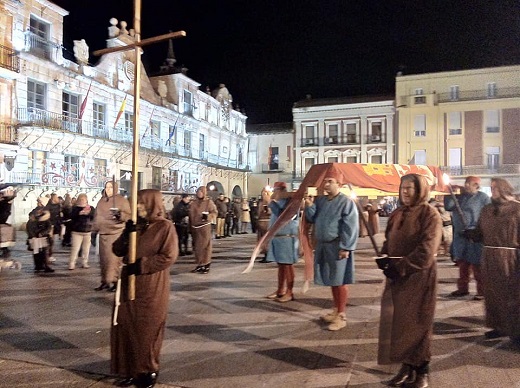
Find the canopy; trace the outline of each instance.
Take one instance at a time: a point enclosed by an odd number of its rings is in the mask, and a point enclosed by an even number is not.
[[[442,178],[442,171],[436,166],[390,164],[366,164],[344,163],[327,163],[312,166],[302,182],[298,190],[294,193],[285,209],[268,231],[258,243],[253,252],[248,266],[242,273],[247,273],[251,271],[262,246],[268,243],[278,230],[290,221],[294,216],[300,212],[302,201],[307,192],[309,187],[321,187],[324,179],[329,176],[341,177],[343,185],[355,186],[362,189],[373,189],[381,191],[383,195],[393,194],[397,195],[399,191],[400,180],[403,175],[414,173],[425,176],[429,184],[431,190],[441,192],[445,190]],[[304,218],[300,225],[300,243],[305,257],[305,275],[306,285],[313,276],[313,264],[312,249],[309,239],[308,226]],[[357,195],[362,195],[355,190]]]

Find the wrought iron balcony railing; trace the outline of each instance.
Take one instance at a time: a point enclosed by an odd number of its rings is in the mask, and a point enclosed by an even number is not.
[[[34,55],[45,59],[52,60],[56,51],[62,47],[58,44],[50,41],[30,31],[25,31],[25,51],[29,52]]]
[[[20,60],[19,55],[16,51],[11,48],[0,45],[0,67],[19,73],[20,71]]]

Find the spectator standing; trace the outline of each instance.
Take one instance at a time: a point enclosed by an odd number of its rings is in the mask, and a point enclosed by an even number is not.
[[[233,221],[233,213],[232,204],[230,203],[230,199],[227,197],[225,197],[224,201],[226,205],[226,213],[225,224],[224,237],[231,237],[231,229]]]
[[[43,204],[47,202],[48,198],[44,197],[40,197],[39,202],[42,206],[37,206],[34,210],[30,212],[28,221],[26,227],[28,238],[28,249],[33,252],[34,268],[34,272],[38,272],[42,271],[51,273],[55,271],[50,267],[49,258],[49,246],[52,233],[52,225],[50,221],[50,214],[48,210],[44,208]]]
[[[257,231],[258,211],[258,202],[256,197],[252,197],[249,203],[251,224],[252,233],[256,233]]]
[[[241,234],[248,234],[247,230],[248,226],[251,222],[250,209],[248,202],[246,198],[243,198],[241,205],[241,216],[240,220],[241,224]]]
[[[431,342],[436,301],[437,271],[435,255],[440,245],[442,233],[442,224],[439,212],[428,204],[429,187],[424,176],[409,173],[401,178],[399,197],[401,206],[392,212],[388,221],[382,253],[388,257],[378,260],[378,264],[387,278],[381,301],[381,316],[380,321],[378,359],[378,364],[402,363],[400,370],[392,379],[385,383],[389,386],[398,387],[424,388],[428,386],[429,363],[431,358]]]
[[[231,233],[234,234],[239,234],[240,230],[239,229],[239,224],[241,217],[241,207],[240,198],[234,198],[234,199],[231,205],[232,207],[233,214],[232,225]]]
[[[100,291],[106,289],[112,292],[116,290],[116,285],[119,278],[122,262],[122,257],[115,255],[112,248],[113,244],[119,237],[124,230],[125,222],[131,218],[131,210],[129,201],[119,193],[119,189],[116,181],[106,181],[101,199],[97,202],[92,230],[98,233],[99,237],[99,258],[101,277],[101,284],[93,290]]]
[[[457,290],[453,291],[449,296],[456,297],[463,297],[469,295],[469,290],[470,272],[472,272],[475,279],[477,291],[474,300],[481,300],[483,297],[483,288],[480,270],[480,260],[482,253],[482,244],[472,240],[464,236],[464,230],[472,230],[476,228],[483,207],[491,202],[488,195],[480,191],[480,178],[475,176],[470,176],[466,178],[463,192],[456,196],[456,201],[452,196],[445,196],[444,201],[444,206],[446,210],[452,212],[453,240],[451,250],[452,255],[459,268],[459,278],[457,282]],[[462,218],[457,209],[457,202],[462,212]]]
[[[191,253],[188,249],[189,229],[189,218],[190,198],[188,194],[181,194],[181,200],[177,203],[172,211],[172,215],[178,239],[178,245],[179,255],[182,256],[187,255]]]
[[[520,203],[513,198],[513,188],[509,182],[501,178],[491,178],[491,204],[486,205],[482,210],[478,224],[478,230],[481,234],[484,247],[481,264],[485,305],[485,322],[492,330],[485,333],[486,338],[490,339],[508,335],[516,344],[520,344],[520,267],[519,263],[520,241]]]
[[[275,292],[267,296],[268,299],[274,299],[282,303],[294,300],[293,290],[295,275],[293,264],[297,262],[299,254],[298,250],[299,246],[298,234],[299,220],[298,214],[295,214],[292,220],[286,225],[278,230],[270,242],[267,252],[266,260],[269,262],[276,262],[278,266],[278,287]],[[287,185],[283,182],[276,182],[273,187],[274,191],[271,197],[268,206],[271,210],[271,214],[270,227],[274,224],[290,201],[290,193],[287,192]]]
[[[340,330],[346,326],[346,308],[348,293],[348,284],[354,283],[354,252],[359,231],[359,215],[355,203],[340,191],[342,176],[334,171],[328,173],[324,179],[323,187],[327,195],[315,197],[306,197],[305,202],[305,215],[308,221],[314,224],[314,235],[316,242],[314,271],[316,284],[331,287],[334,308],[331,313],[324,315],[321,319],[328,323],[328,329],[332,331]]]
[[[114,254],[128,258],[129,231],[137,229],[136,262],[123,267],[121,278],[121,287],[120,304],[114,312],[118,324],[111,327],[111,372],[121,377],[115,385],[124,386],[153,387],[157,381],[160,368],[159,358],[165,330],[170,292],[170,266],[177,260],[178,248],[177,236],[173,224],[165,218],[162,194],[157,190],[139,190],[137,195],[138,221],[135,227],[131,221],[126,223],[129,225],[114,244]],[[128,283],[129,275],[135,275],[135,300],[129,300],[128,291]]]
[[[225,198],[223,193],[220,193],[218,197],[215,201],[215,203],[217,210],[217,214],[216,235],[216,239],[224,238],[225,234],[224,228],[227,209],[227,205],[225,202]]]
[[[71,247],[71,240],[70,219],[70,215],[72,208],[72,198],[70,194],[66,192],[62,206],[62,224],[65,230],[64,231],[62,241],[62,247]]]
[[[212,250],[211,221],[217,216],[217,210],[213,201],[205,195],[208,193],[206,187],[202,186],[197,189],[195,200],[191,201],[189,214],[190,226],[193,242],[193,248],[196,264],[196,268],[191,272],[205,274],[209,273],[211,262]]]
[[[365,209],[368,214],[368,224],[371,229],[371,231],[372,235],[376,235],[380,232],[379,221],[379,210],[376,205],[375,207],[370,203],[368,203],[365,207]]]
[[[95,209],[88,204],[88,199],[86,193],[82,193],[78,195],[76,203],[71,212],[71,233],[72,245],[69,260],[69,270],[74,270],[76,265],[80,249],[81,249],[82,259],[82,268],[90,268],[88,263],[91,243],[91,234],[93,225],[93,221],[95,213]]]
[[[62,212],[60,199],[56,193],[52,193],[46,206],[46,208],[50,214],[50,220],[52,227],[50,244],[49,249],[49,262],[55,262],[54,253],[54,236],[57,235],[59,236],[61,232],[61,226]]]

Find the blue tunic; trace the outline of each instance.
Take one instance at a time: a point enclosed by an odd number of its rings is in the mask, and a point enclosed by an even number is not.
[[[482,244],[471,241],[462,236],[461,233],[464,229],[464,224],[456,208],[454,199],[450,196],[445,196],[444,201],[445,209],[452,212],[453,240],[451,248],[451,254],[455,260],[461,260],[478,265],[482,254]],[[490,197],[486,194],[480,191],[474,194],[465,193],[456,196],[463,214],[468,229],[475,229],[483,207],[491,202]]]
[[[358,212],[354,202],[341,192],[330,201],[326,196],[318,196],[312,205],[305,208],[305,215],[308,221],[314,224],[314,236],[316,241],[314,270],[315,270],[314,280],[315,284],[327,286],[338,286],[354,283],[354,251],[356,246],[359,230],[359,221]],[[346,259],[339,259],[339,250],[345,250],[350,251],[350,257]]]
[[[280,264],[293,264],[297,262],[299,255],[299,239],[298,241],[299,221],[297,215],[290,222],[280,229],[269,243],[266,260],[270,262],[274,261]],[[286,198],[270,202],[268,206],[271,210],[270,227],[271,227],[283,211],[290,199]]]

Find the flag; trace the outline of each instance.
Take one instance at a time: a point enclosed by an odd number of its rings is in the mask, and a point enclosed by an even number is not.
[[[177,117],[172,130],[171,131],[167,140],[165,144],[171,146],[171,139],[174,137],[177,123],[180,116],[180,113]]]
[[[146,135],[149,127],[151,129],[153,125],[152,118],[153,120],[153,115],[155,110],[155,106],[154,106],[152,111],[148,125],[145,130],[142,136],[142,141]]]
[[[79,115],[79,119],[81,120],[83,116],[84,112],[85,111],[88,99],[88,96],[91,89],[92,82],[91,82],[88,89],[85,97],[80,107]]]
[[[115,128],[119,120],[125,109],[127,96],[126,94],[125,97],[123,101],[119,111],[118,113],[113,127]]]

